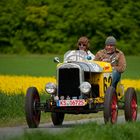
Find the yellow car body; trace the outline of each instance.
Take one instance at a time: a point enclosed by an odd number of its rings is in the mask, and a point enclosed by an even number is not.
[[[110,63],[106,62],[98,61],[91,60],[87,60],[83,61],[82,59],[81,63],[83,62],[87,63],[98,64],[102,69],[102,71],[100,72],[93,72],[90,74],[90,78],[87,81],[92,84],[95,85],[99,85],[99,97],[94,98],[92,97],[91,97],[87,99],[86,100],[86,104],[87,104],[92,101],[91,100],[95,103],[102,103],[104,102],[104,98],[107,88],[111,86],[112,82],[112,67]],[[116,92],[119,100],[120,99],[124,96],[124,88],[120,81],[117,86]],[[59,63],[57,66],[57,68],[58,68],[64,65],[64,61],[63,63]]]

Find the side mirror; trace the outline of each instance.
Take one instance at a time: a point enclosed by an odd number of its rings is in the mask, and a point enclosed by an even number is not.
[[[60,61],[58,57],[54,57],[54,62],[56,63],[60,63]]]

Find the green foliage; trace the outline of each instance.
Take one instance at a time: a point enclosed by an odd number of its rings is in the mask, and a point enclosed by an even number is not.
[[[7,95],[0,91],[0,127],[3,126],[11,126],[9,125],[13,126],[17,125],[21,124],[20,125],[24,123],[24,124],[26,123],[25,120],[25,112],[24,108],[25,102],[25,95],[23,94],[19,94],[17,93],[10,95],[10,93],[8,94]],[[43,121],[44,122],[49,121],[50,118],[49,113],[45,114],[47,113],[42,113],[42,117],[41,122]],[[40,94],[41,101],[44,102],[45,102],[46,98],[48,98],[48,95],[46,94],[42,94],[41,96]]]
[[[126,54],[140,54],[140,45],[139,41],[140,27],[140,2],[132,0],[129,1],[125,0],[121,1],[109,0],[99,1],[101,0],[78,0],[80,1],[72,0],[38,0],[40,1],[32,0],[6,0],[8,1],[1,0],[0,5],[0,52],[3,53],[39,53],[43,54],[48,53],[63,53],[67,50],[76,48],[76,44],[77,40],[80,36],[86,36],[90,38],[91,49],[94,53],[98,50],[104,47],[104,41],[108,35],[113,35],[117,38],[118,42],[118,48],[122,49]]]
[[[31,23],[33,25],[41,27],[44,27],[46,23],[46,20],[45,22],[48,13],[47,12],[48,8],[47,10],[47,6],[38,7],[34,6],[28,6],[27,8],[26,6],[27,16],[25,20],[26,22],[30,24]]]
[[[24,105],[24,96],[23,94],[19,95],[9,95],[3,94],[1,91],[0,94],[0,111],[1,109],[0,114],[0,125],[4,120],[4,122],[8,120],[10,120],[16,118],[22,117],[24,114],[24,109],[23,111]]]

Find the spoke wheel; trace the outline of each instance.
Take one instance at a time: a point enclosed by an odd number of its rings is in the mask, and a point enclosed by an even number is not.
[[[37,89],[34,87],[30,87],[27,89],[27,93],[25,99],[25,108],[26,120],[29,127],[30,128],[37,128],[40,122],[41,111],[37,109],[37,105],[40,103],[40,99]]]
[[[114,94],[112,98],[111,109],[111,122],[114,123],[116,122],[118,114],[117,102],[117,98]]]
[[[136,121],[137,117],[137,98],[136,93],[134,89],[135,88],[128,88],[125,94],[125,105],[124,109],[125,113],[125,120],[128,121]]]
[[[116,92],[114,88],[113,87],[109,87],[106,92],[105,96],[104,107],[104,119],[105,123],[111,123],[113,124],[117,122],[118,112],[118,101]]]

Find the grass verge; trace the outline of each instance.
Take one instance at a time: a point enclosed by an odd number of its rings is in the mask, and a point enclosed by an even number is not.
[[[45,140],[43,139],[52,140],[66,140],[64,139],[71,140],[78,140],[76,139],[85,140],[122,140],[136,140],[140,139],[140,132],[139,134],[140,126],[140,122],[134,123],[130,123],[118,124],[114,125],[108,124],[107,125],[99,124],[91,122],[92,123],[82,124],[75,126],[68,130],[60,133],[56,133],[51,132],[49,133],[45,131],[41,132],[42,131],[36,131],[24,132],[26,133],[22,136],[14,138],[11,139],[14,140],[14,139],[21,140]]]

